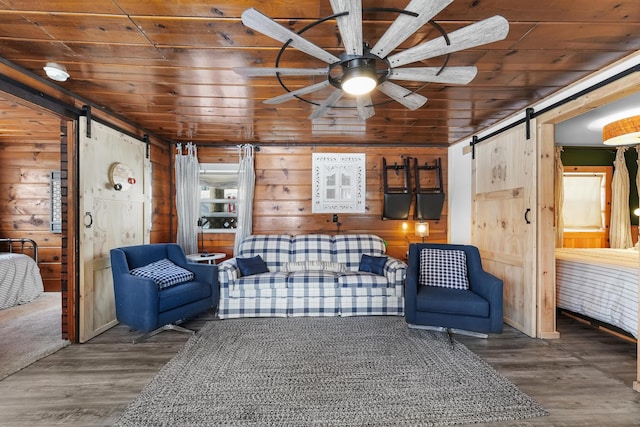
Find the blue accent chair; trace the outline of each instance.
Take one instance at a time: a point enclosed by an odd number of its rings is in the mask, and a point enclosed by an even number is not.
[[[118,321],[146,334],[135,339],[134,343],[142,341],[165,330],[173,330],[192,333],[194,332],[176,325],[205,311],[216,308],[219,297],[219,290],[216,265],[189,263],[183,250],[177,243],[161,243],[123,247],[111,249],[110,254],[116,305],[116,316]],[[131,270],[163,259],[169,259],[175,264],[194,273],[194,280],[176,285],[160,290],[153,280],[129,274]]]
[[[501,333],[503,329],[503,281],[491,274],[483,270],[479,252],[476,247],[468,245],[440,244],[418,244],[410,244],[409,250],[405,292],[405,318],[410,327],[442,330],[484,337],[489,333]],[[469,290],[464,290],[433,286],[420,286],[420,253],[423,248],[464,251],[466,255]]]

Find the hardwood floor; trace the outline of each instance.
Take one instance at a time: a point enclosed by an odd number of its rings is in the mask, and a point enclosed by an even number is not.
[[[532,339],[507,326],[503,334],[484,339],[456,336],[459,340],[544,406],[551,414],[547,417],[494,424],[504,426],[624,426],[640,425],[640,394],[631,389],[635,377],[636,345],[563,316],[559,316],[558,328],[561,334],[560,340],[542,340]],[[176,332],[165,332],[137,345],[131,344],[131,339],[139,335],[121,324],[85,344],[69,346],[0,381],[0,426],[108,426],[113,424],[127,405],[188,339],[188,335]],[[186,323],[186,327],[197,329],[214,317],[207,315]]]

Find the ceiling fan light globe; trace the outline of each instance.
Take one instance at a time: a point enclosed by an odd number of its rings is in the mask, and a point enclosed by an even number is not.
[[[375,79],[370,76],[366,75],[355,75],[357,76],[349,77],[344,79],[341,85],[342,89],[347,93],[356,96],[366,94],[372,91],[376,87],[377,83]]]

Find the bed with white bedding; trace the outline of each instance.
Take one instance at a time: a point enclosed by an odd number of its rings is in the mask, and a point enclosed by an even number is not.
[[[579,248],[556,249],[556,281],[557,307],[615,326],[638,338],[638,296],[640,259],[638,250],[633,249]]]
[[[0,252],[0,309],[3,309],[31,302],[44,292],[44,287],[39,268],[37,264],[38,254],[38,247],[36,242],[30,239],[22,238],[18,239],[12,238],[2,238],[0,241],[6,248],[8,252]],[[26,255],[25,252],[31,253],[33,257]],[[16,253],[17,249],[21,253]]]

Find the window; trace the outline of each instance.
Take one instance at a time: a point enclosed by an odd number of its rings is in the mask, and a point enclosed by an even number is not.
[[[570,231],[600,231],[605,229],[606,225],[607,189],[608,184],[606,173],[572,172],[565,172],[563,178],[564,194],[563,213],[564,229]]]
[[[312,192],[313,196],[312,213],[339,213],[350,212],[354,213],[365,212],[366,178],[366,165],[364,153],[354,154],[313,153],[312,162],[313,173],[312,182]]]
[[[204,232],[235,232],[237,215],[236,205],[238,182],[238,169],[239,165],[234,163],[201,163],[199,179],[200,187],[200,219],[199,224]]]

